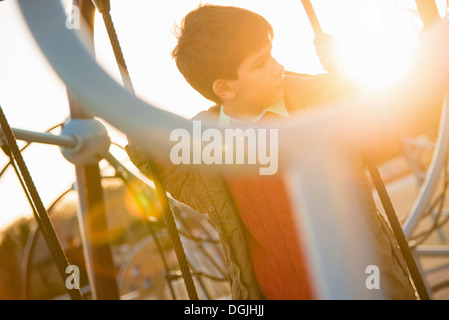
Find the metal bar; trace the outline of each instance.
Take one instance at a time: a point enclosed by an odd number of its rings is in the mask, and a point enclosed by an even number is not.
[[[439,265],[429,268],[425,270],[424,271],[426,275],[430,275],[428,274],[439,272],[443,270],[449,269],[449,263],[446,263]]]
[[[449,246],[444,246],[442,245],[440,246],[420,245],[413,250],[414,253],[420,256],[449,256]]]
[[[376,300],[388,298],[389,288],[385,286],[375,290],[369,290],[366,285],[367,276],[366,271],[369,266],[382,266],[381,259],[374,247],[375,236],[367,222],[369,213],[360,201],[363,196],[362,191],[355,183],[358,178],[353,174],[358,165],[355,161],[336,148],[335,141],[314,137],[314,143],[306,153],[299,155],[291,168],[285,173],[284,180],[290,193],[290,200],[293,206],[300,243],[304,244],[307,260],[307,269],[314,285],[314,298],[327,300],[342,299],[372,299]]]
[[[80,142],[73,137],[60,135],[56,135],[49,133],[44,133],[31,131],[20,129],[12,128],[13,132],[16,139],[29,142],[47,144],[54,145],[67,148],[76,148],[80,146]]]

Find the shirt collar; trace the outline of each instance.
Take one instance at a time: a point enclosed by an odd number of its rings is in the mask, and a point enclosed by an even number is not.
[[[265,114],[267,112],[271,112],[282,116],[286,118],[289,118],[289,114],[286,107],[283,99],[280,101],[269,106],[264,108],[259,115],[249,122],[255,123],[259,121]],[[220,125],[224,126],[228,126],[232,123],[241,123],[245,122],[245,121],[233,118],[225,113],[222,105],[220,108],[220,114],[219,121]]]

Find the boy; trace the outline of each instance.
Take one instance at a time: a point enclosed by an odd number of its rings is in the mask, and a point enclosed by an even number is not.
[[[345,85],[329,75],[313,76],[288,73],[271,55],[273,32],[271,25],[260,15],[244,9],[232,7],[204,5],[191,12],[184,18],[178,37],[178,44],[172,53],[178,68],[189,84],[205,97],[217,105],[197,115],[196,120],[205,119],[214,120],[224,126],[246,122],[268,121],[274,117],[285,119],[295,110],[312,106],[338,97],[349,92]],[[314,295],[307,270],[307,258],[304,254],[295,229],[286,190],[279,176],[258,176],[241,178],[232,174],[220,175],[210,171],[204,171],[197,166],[175,165],[165,162],[156,162],[158,169],[167,190],[174,198],[190,206],[199,212],[208,214],[217,227],[226,257],[233,299],[313,299]],[[393,299],[415,299],[415,293],[409,279],[407,268],[394,238],[388,226],[378,213],[371,198],[366,200],[372,211],[371,221],[379,250],[386,263],[380,267],[382,279],[389,279],[388,286],[392,289],[386,294]],[[129,145],[127,150],[133,163],[145,174],[150,175],[149,158],[139,148]]]

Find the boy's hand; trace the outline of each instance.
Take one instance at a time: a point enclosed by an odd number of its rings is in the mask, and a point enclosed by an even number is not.
[[[339,66],[338,59],[338,42],[337,38],[327,33],[321,32],[316,35],[314,39],[315,50],[321,63],[325,70],[331,73],[338,73]]]

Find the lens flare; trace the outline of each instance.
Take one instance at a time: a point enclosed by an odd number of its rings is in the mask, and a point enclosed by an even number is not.
[[[413,58],[413,53],[418,43],[418,35],[414,32],[402,33],[393,29],[388,31],[377,32],[370,34],[358,35],[348,38],[342,39],[339,50],[339,60],[341,63],[341,70],[344,77],[357,83],[363,87],[370,89],[375,89],[393,84],[403,78],[408,69],[411,65]]]
[[[125,195],[125,205],[127,210],[134,216],[140,219],[147,219],[151,217],[156,218],[160,218],[162,214],[162,211],[157,198],[156,193],[151,190],[144,190],[139,192],[135,192],[127,191]]]

